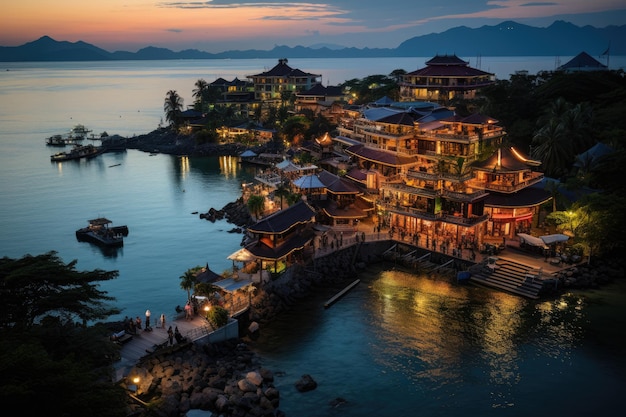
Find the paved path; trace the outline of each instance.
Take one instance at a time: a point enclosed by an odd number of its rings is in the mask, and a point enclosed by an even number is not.
[[[151,331],[139,330],[133,338],[122,346],[120,353],[121,359],[114,364],[116,375],[116,382],[125,377],[133,366],[143,357],[153,351],[155,346],[168,342],[168,336],[167,329],[171,325],[173,330],[177,326],[182,335],[192,340],[196,339],[201,336],[207,334],[211,329],[208,322],[204,317],[196,315],[190,321],[184,318],[166,321],[166,328],[153,327]],[[173,343],[176,344],[175,338]]]

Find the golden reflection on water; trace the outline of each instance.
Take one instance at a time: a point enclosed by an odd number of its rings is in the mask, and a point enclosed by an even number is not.
[[[419,275],[396,270],[380,272],[371,283],[371,299],[372,316],[378,319],[376,332],[382,339],[378,347],[377,360],[385,366],[406,374],[414,383],[426,378],[428,383],[439,387],[451,384],[486,383],[491,386],[492,408],[509,407],[513,405],[514,387],[524,376],[520,369],[530,352],[531,357],[538,352],[554,357],[566,358],[575,342],[579,339],[582,317],[582,301],[575,296],[540,302],[535,302],[501,292],[460,285],[450,278]],[[467,369],[482,369],[481,375],[474,375]]]
[[[237,172],[239,167],[238,158],[233,156],[219,156],[219,162],[220,170],[222,174],[225,178],[237,178]]]

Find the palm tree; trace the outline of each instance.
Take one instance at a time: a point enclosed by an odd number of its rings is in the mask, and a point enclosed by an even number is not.
[[[251,195],[248,200],[247,205],[248,210],[258,219],[263,211],[265,203],[265,198],[260,195]]]
[[[194,84],[196,88],[192,91],[192,96],[195,98],[197,106],[196,108],[200,111],[204,111],[206,99],[208,95],[209,89],[209,83],[203,79],[198,79],[195,84]]]
[[[188,300],[191,300],[191,294],[190,292],[194,287],[196,283],[196,274],[193,269],[189,269],[180,277],[181,281],[180,286],[183,290],[187,291],[188,296]]]
[[[164,108],[166,119],[174,129],[177,128],[180,122],[180,117],[183,107],[183,98],[174,90],[169,90],[166,95],[164,104]]]
[[[542,161],[544,170],[548,175],[559,177],[565,174],[573,157],[572,152],[572,148],[565,133],[562,125],[555,119],[551,119],[546,125],[537,131],[533,138],[533,143],[538,145],[533,148],[533,156]]]
[[[276,196],[280,197],[280,208],[282,211],[283,207],[283,199],[286,197],[290,194],[290,190],[286,187],[284,183],[281,183],[277,188],[274,193]]]

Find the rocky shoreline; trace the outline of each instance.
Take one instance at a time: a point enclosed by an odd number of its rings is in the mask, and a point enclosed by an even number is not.
[[[219,144],[211,143],[198,144],[196,140],[197,136],[195,134],[185,135],[177,133],[170,128],[160,128],[148,133],[131,137],[123,137],[119,135],[114,135],[102,138],[102,146],[108,151],[114,151],[132,149],[150,153],[159,153],[177,155],[200,156],[238,156],[247,149],[251,149],[255,152],[259,153],[267,151],[276,151],[270,148],[271,144],[251,148],[240,143]]]

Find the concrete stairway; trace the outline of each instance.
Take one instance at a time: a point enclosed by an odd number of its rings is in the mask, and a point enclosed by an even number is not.
[[[486,261],[476,265],[470,269],[471,275],[469,281],[473,284],[481,286],[493,288],[532,299],[538,299],[543,286],[543,279],[553,278],[541,271],[520,263],[507,259],[500,258],[497,262],[497,267],[493,270],[488,267]]]

